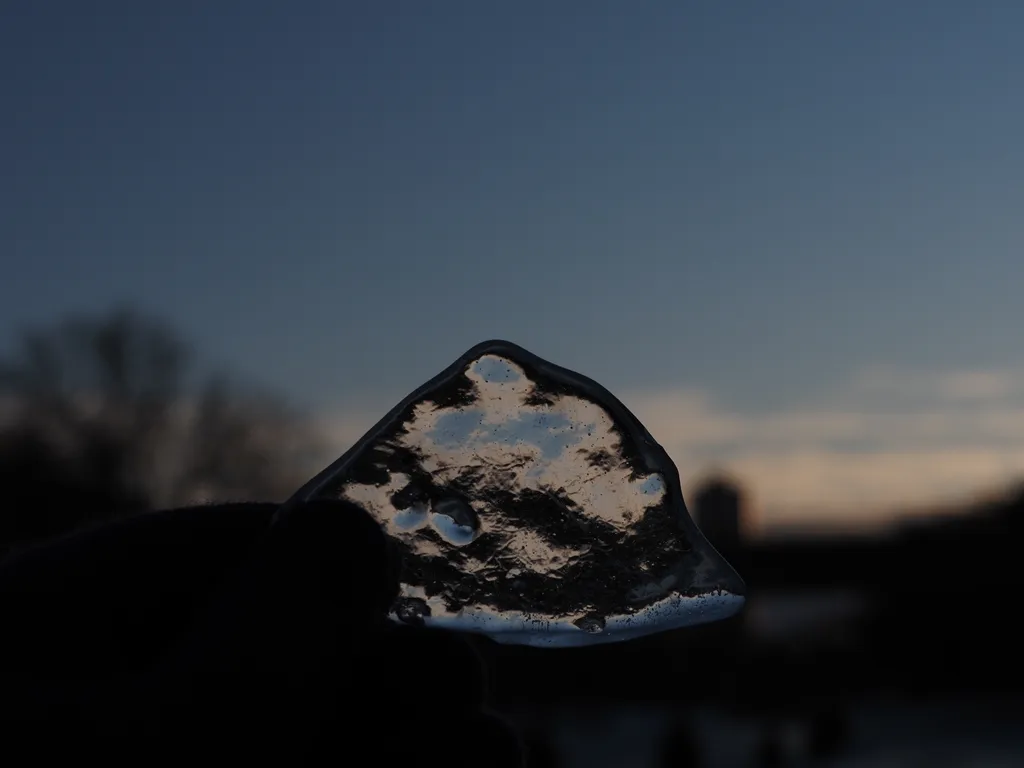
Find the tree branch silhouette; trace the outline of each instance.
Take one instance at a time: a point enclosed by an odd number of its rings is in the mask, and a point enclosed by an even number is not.
[[[117,309],[105,314],[71,316],[50,326],[24,331],[14,354],[0,363],[0,387],[6,415],[0,435],[0,482],[5,500],[0,545],[48,537],[101,517],[202,501],[251,500],[281,501],[303,481],[311,460],[318,457],[320,442],[310,425],[278,396],[216,375],[196,375],[192,350],[165,322],[130,309]],[[82,520],[68,511],[86,504],[92,510]],[[13,520],[15,515],[31,515],[31,520]]]

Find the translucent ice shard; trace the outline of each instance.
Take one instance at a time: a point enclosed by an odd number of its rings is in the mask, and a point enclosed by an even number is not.
[[[402,401],[342,457],[299,490],[294,498],[344,497],[367,508],[397,544],[404,558],[401,594],[392,612],[393,620],[482,633],[500,642],[544,646],[575,646],[617,641],[728,617],[743,606],[744,583],[700,533],[688,515],[674,463],[627,408],[597,382],[543,360],[512,343],[493,341],[478,345]]]

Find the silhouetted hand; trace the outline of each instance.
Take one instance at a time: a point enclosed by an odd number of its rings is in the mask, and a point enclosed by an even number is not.
[[[398,564],[377,523],[358,507],[344,502],[312,502],[294,511],[283,528],[267,533],[276,505],[242,504],[198,507],[143,515],[108,524],[12,556],[0,565],[1,666],[0,761],[14,753],[18,765],[72,758],[109,764],[180,764],[185,760],[235,765],[260,764],[402,765],[411,760],[480,767],[520,765],[518,739],[501,721],[485,712],[483,667],[471,647],[455,635],[388,625],[384,616],[397,591]]]

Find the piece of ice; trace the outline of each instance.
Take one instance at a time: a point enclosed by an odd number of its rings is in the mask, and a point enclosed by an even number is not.
[[[293,499],[346,498],[368,509],[396,543],[403,556],[402,590],[391,614],[395,621],[482,633],[497,641],[538,646],[575,646],[617,641],[733,616],[743,605],[743,581],[703,537],[686,512],[676,467],[639,421],[612,394],[592,380],[545,361],[509,342],[491,341],[476,346],[406,398],[337,461],[304,486]]]

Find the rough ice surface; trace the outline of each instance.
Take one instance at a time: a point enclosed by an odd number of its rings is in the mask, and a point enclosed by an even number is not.
[[[402,592],[391,613],[395,621],[482,633],[499,642],[562,647],[618,641],[735,615],[743,603],[743,582],[699,532],[686,511],[675,466],[642,425],[613,395],[592,380],[551,364],[506,341],[479,344],[436,377],[411,394],[342,457],[298,492],[296,498],[344,497],[365,507],[381,524],[403,554]]]

